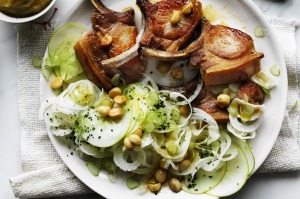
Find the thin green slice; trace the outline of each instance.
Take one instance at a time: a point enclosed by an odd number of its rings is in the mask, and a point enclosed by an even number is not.
[[[32,63],[33,67],[37,68],[41,68],[42,67],[43,59],[41,56],[34,56],[32,60]]]
[[[58,48],[66,39],[76,36],[81,36],[83,32],[85,32],[87,29],[83,26],[79,24],[71,22],[72,23],[68,23],[62,26],[54,32],[49,42],[48,47],[48,51],[49,57],[54,57],[56,52]]]
[[[297,105],[298,107],[299,100],[297,99],[294,103],[291,109],[292,110],[296,109]]]
[[[127,185],[130,190],[132,190],[138,188],[140,185],[141,187],[141,185],[140,181],[139,181],[132,177],[129,177],[126,182]]]
[[[93,162],[89,162],[87,163],[86,164],[86,165],[91,173],[95,176],[98,176],[100,171],[100,168],[96,165],[97,164]]]
[[[279,76],[281,72],[279,67],[277,65],[273,65],[270,69],[270,72],[275,76]]]
[[[256,26],[255,31],[254,29],[254,34],[256,37],[263,38],[265,35],[264,29],[260,26]]]
[[[65,82],[66,79],[69,67],[70,66],[66,63],[68,62],[63,62],[60,67],[60,73],[61,77]]]
[[[254,155],[252,151],[250,146],[243,140],[240,139],[236,137],[234,137],[233,136],[232,141],[240,147],[244,153],[247,159],[248,165],[248,176],[251,176],[253,171],[254,171],[255,165],[256,164]]]
[[[58,54],[60,55],[58,55],[61,62],[61,63],[66,62],[67,62],[67,61],[70,56],[69,48],[67,47],[66,47]]]
[[[226,162],[227,165],[225,174],[219,184],[217,185],[212,189],[206,192],[209,195],[215,196],[222,197],[228,196],[233,194],[240,190],[243,186],[248,178],[248,172],[249,174],[248,165],[248,161],[243,151],[240,146],[234,143],[232,144],[238,149],[238,153],[236,157],[235,158],[231,160]]]
[[[52,73],[52,68],[48,68],[44,66],[42,66],[42,73],[45,79],[48,80],[49,80],[50,77]]]
[[[70,37],[65,39],[57,48],[55,52],[55,55],[59,55],[63,49],[67,47],[68,48],[69,48],[70,55],[71,54],[75,53],[74,52],[73,47],[80,38],[80,36],[72,36]]]

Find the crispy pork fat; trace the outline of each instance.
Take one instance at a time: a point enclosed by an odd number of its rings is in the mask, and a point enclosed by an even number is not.
[[[123,12],[116,12],[105,7],[100,0],[93,0],[92,2],[97,9],[92,15],[91,19],[93,30],[87,33],[75,44],[74,49],[78,59],[91,81],[92,81],[100,87],[107,89],[112,87],[111,79],[115,74],[119,74],[129,83],[136,81],[141,77],[146,68],[144,62],[137,57],[122,65],[117,67],[111,65],[107,66],[103,66],[101,62],[106,59],[112,58],[130,49],[136,42],[136,38],[138,34],[138,31],[135,25],[134,18],[134,12],[132,8],[130,8]],[[106,37],[111,37],[113,41],[108,45],[103,45],[103,40],[108,38]]]
[[[201,3],[197,0],[137,0],[137,3],[146,17],[146,29],[144,33],[143,37],[140,43],[142,47],[144,46],[155,49],[160,50],[172,52],[176,51],[182,47],[190,38],[198,24],[202,16],[201,11]],[[177,24],[171,24],[171,20],[173,13],[173,11],[177,11],[181,13],[180,15],[180,19]],[[181,12],[189,3],[192,3],[192,7],[190,12],[185,14]]]
[[[264,55],[255,51],[254,44],[251,37],[242,31],[225,26],[219,25],[211,25],[207,20],[203,19],[202,22],[202,30],[201,37],[202,43],[199,49],[192,54],[190,61],[190,68],[200,67],[201,74],[204,81],[205,85],[210,85],[225,84],[235,82],[239,82],[247,80],[256,73],[260,71],[260,60]]]

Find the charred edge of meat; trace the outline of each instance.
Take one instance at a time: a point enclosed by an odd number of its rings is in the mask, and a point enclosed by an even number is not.
[[[201,29],[201,30],[199,34],[199,30],[194,30],[198,32],[195,35],[197,36],[195,40],[191,42],[188,46],[183,49],[179,50],[175,52],[169,52],[155,49],[147,47],[141,47],[140,52],[141,58],[144,59],[151,59],[170,60],[168,61],[187,59],[185,58],[189,57],[201,47],[203,43],[203,37],[201,33],[206,31],[206,29],[211,28],[206,24],[209,23],[206,19],[202,19],[200,25],[198,25],[198,28]]]
[[[134,12],[133,8],[128,8],[126,11],[122,12],[117,12],[106,7],[101,1],[102,0],[91,0],[92,3],[98,12],[102,14],[106,14],[110,16],[111,20],[117,21],[130,25],[135,25],[134,18]]]
[[[82,66],[89,79],[93,82],[98,86],[105,89],[110,89],[112,86],[110,79],[104,72],[102,68],[100,63],[101,59],[105,59],[106,55],[103,51],[103,49],[100,44],[100,39],[97,34],[93,31],[88,31],[90,32],[85,33],[79,41],[75,44],[73,48],[74,48],[77,58]],[[94,56],[95,54],[99,56]]]

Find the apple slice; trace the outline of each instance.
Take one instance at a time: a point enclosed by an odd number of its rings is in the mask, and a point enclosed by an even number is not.
[[[251,176],[253,171],[254,171],[255,165],[255,160],[254,155],[250,147],[245,141],[240,139],[236,137],[232,137],[232,141],[239,146],[240,146],[240,147],[243,151],[247,159],[248,165],[248,176]]]
[[[189,176],[190,177],[185,177],[185,181],[182,188],[185,191],[189,193],[196,194],[201,194],[206,192],[210,190],[220,183],[220,182],[225,174],[227,165],[226,166],[226,162],[221,168],[216,171],[211,172],[200,169],[195,175],[193,179]]]
[[[238,153],[236,157],[226,163],[227,165],[225,174],[219,184],[217,185],[212,189],[206,192],[206,194],[214,196],[223,197],[234,194],[236,192],[242,188],[242,187],[245,183],[248,177],[248,164],[247,159],[243,151],[240,146],[234,143],[232,144],[238,149]]]
[[[125,113],[121,120],[115,120],[109,119],[103,120],[94,126],[95,127],[90,130],[83,133],[82,136],[87,142],[97,147],[109,147],[115,144],[121,140],[128,132],[133,124],[133,111],[130,111]]]

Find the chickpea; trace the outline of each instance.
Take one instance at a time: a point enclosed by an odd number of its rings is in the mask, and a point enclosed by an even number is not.
[[[165,169],[164,169],[158,168],[160,169],[157,169],[154,175],[154,176],[157,181],[158,182],[162,183],[166,181],[167,177],[167,173]]]
[[[161,159],[159,164],[161,168],[166,169],[167,169],[166,162],[165,160]]]
[[[101,106],[97,108],[97,112],[103,117],[106,117],[107,116],[109,111],[111,108],[112,107],[106,106]]]
[[[135,147],[134,146],[130,141],[127,136],[124,140],[124,145],[126,149],[130,151],[131,150]]]
[[[170,22],[172,25],[175,25],[180,21],[181,17],[181,12],[179,11],[174,10],[171,17]]]
[[[117,96],[122,94],[122,92],[121,88],[117,87],[112,88],[109,92],[109,96],[112,100],[113,99]]]
[[[139,128],[133,133],[139,136],[141,138],[143,135],[142,129]]]
[[[186,116],[190,113],[190,107],[187,105],[183,105],[178,108],[181,115]]]
[[[168,183],[170,188],[172,191],[177,193],[177,192],[181,191],[182,187],[181,182],[176,178],[171,178]]]
[[[191,165],[191,161],[189,159],[186,159],[182,160],[181,163],[180,161],[178,166],[180,171],[184,171],[185,170]]]
[[[156,184],[157,182],[155,178],[151,177],[148,181],[147,183],[150,184]]]
[[[127,138],[131,141],[130,142],[136,146],[141,146],[141,142],[142,142],[141,138],[137,135],[136,134],[132,134]]]
[[[113,38],[111,35],[107,34],[105,34],[101,41],[101,46],[108,47],[110,45],[111,45]]]
[[[51,81],[50,86],[52,89],[56,89],[60,88],[63,84],[63,79],[60,77],[56,77]]]
[[[230,103],[230,96],[226,94],[220,94],[219,96],[218,94],[217,101],[218,107],[219,105],[222,109],[223,108],[227,107]]]
[[[158,183],[154,184],[147,184],[148,189],[153,192],[156,192],[160,190],[161,188],[161,183]]]
[[[182,13],[186,15],[190,14],[193,7],[193,3],[191,2],[190,2],[182,9]]]
[[[171,63],[169,62],[161,62],[157,65],[156,69],[160,72],[162,73],[166,73],[170,70],[171,66]]]
[[[152,178],[148,181],[147,185],[148,189],[153,192],[156,192],[160,190],[161,188],[161,183],[157,182],[154,178]]]
[[[113,98],[113,100],[114,102],[120,105],[122,105],[126,104],[126,97],[123,95],[119,95]]]
[[[113,108],[109,110],[108,113],[108,117],[112,118],[113,119],[117,119],[121,118],[124,114],[123,110],[121,109],[123,108]]]
[[[173,77],[175,80],[179,80],[183,79],[184,75],[184,72],[182,68],[178,66],[176,66],[171,69],[171,73]]]

